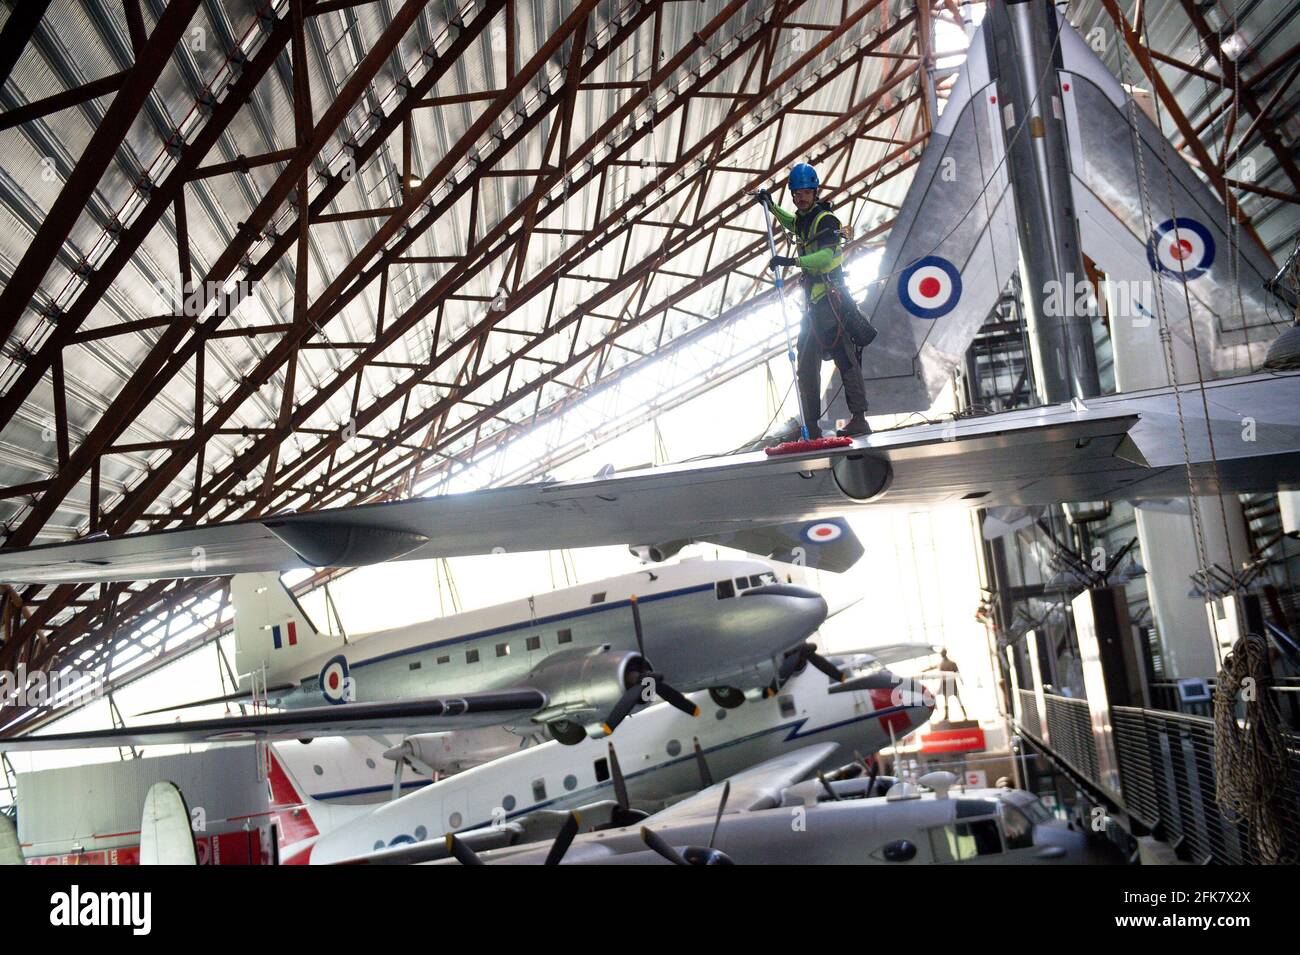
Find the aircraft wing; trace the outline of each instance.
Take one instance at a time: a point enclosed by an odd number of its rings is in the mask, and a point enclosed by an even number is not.
[[[1131,104],[1124,89],[1084,39],[1067,23],[1061,32],[1062,69],[1052,98],[1064,112],[1070,150],[1071,185],[1084,251],[1107,276],[1119,297],[1110,299],[1111,321],[1133,322],[1135,329],[1146,329],[1151,349],[1161,349],[1157,311],[1163,306],[1170,331],[1192,345],[1189,305],[1199,345],[1219,372],[1259,366],[1268,345],[1290,321],[1289,311],[1264,288],[1276,268],[1267,254],[1243,231],[1234,252],[1227,229],[1229,219],[1225,206],[1166,139],[1143,110]],[[1234,166],[1230,174],[1250,180],[1253,175]],[[1184,379],[1195,377],[1195,368],[1182,368]]]
[[[267,742],[328,736],[389,734],[399,735],[471,728],[524,719],[545,705],[546,696],[536,689],[518,688],[466,694],[454,697],[433,697],[391,702],[359,703],[306,708],[244,716],[126,727],[80,733],[30,735],[0,740],[0,750],[12,751],[228,742],[254,740]]]
[[[923,152],[913,180],[888,236],[878,278],[868,286],[862,305],[879,334],[861,356],[867,394],[872,414],[924,411],[946,383],[1008,283],[1018,261],[1014,205],[1005,166],[1001,107],[997,104],[996,82],[991,78],[981,29],[973,39],[956,84]],[[837,371],[828,384],[826,419],[848,418],[849,414]]]
[[[792,455],[739,454],[623,473],[600,479],[514,486],[467,493],[249,519],[230,523],[0,550],[0,581],[41,584],[206,576],[330,566],[356,566],[380,561],[621,544],[636,540],[689,538],[803,519],[838,517],[852,504],[907,507],[1031,505],[1069,501],[1132,500],[1186,496],[1188,487],[1178,403],[1168,388],[1015,411],[874,433],[847,447]],[[1196,493],[1267,491],[1298,486],[1300,436],[1300,374],[1290,373],[1215,380],[1204,387],[1182,386],[1182,410]],[[1201,409],[1208,405],[1213,455]]]
[[[938,648],[927,643],[919,642],[901,642],[897,643],[825,653],[828,658],[837,659],[858,656],[869,656],[877,663],[886,667],[896,663],[930,655],[938,652]]]
[[[729,783],[730,789],[725,811],[729,814],[772,808],[780,804],[782,790],[809,777],[839,749],[838,743],[821,743],[786,753],[742,771],[681,801],[653,815],[644,821],[644,825],[656,829],[713,820],[716,816],[724,785]]]

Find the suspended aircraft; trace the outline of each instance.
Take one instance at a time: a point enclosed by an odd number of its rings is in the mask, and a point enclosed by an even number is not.
[[[964,63],[919,161],[916,174],[889,233],[876,278],[867,286],[864,310],[880,334],[863,355],[863,372],[873,413],[922,412],[932,404],[1027,255],[1047,254],[1048,237],[1022,251],[1016,223],[1027,216],[1043,232],[1034,198],[1043,187],[1071,210],[1081,250],[1107,278],[1110,321],[1131,323],[1159,356],[1161,326],[1199,351],[1208,376],[1260,367],[1268,345],[1296,306],[1269,283],[1276,270],[1266,251],[1234,223],[1222,203],[1113,75],[1091,44],[1049,2],[993,5],[971,39]],[[1073,314],[1088,278],[1078,274],[1075,286],[1051,290],[1058,315]],[[847,415],[837,375],[826,388],[827,418]],[[1039,496],[995,501],[1007,505],[1059,503]],[[1044,157],[1060,143],[1067,169],[1056,168]],[[1166,413],[1141,400],[1129,406],[1139,414]],[[1296,395],[1294,382],[1276,383],[1279,394]],[[1180,381],[1194,371],[1180,367]]]
[[[842,674],[807,642],[829,614],[821,594],[777,579],[770,565],[757,560],[711,561],[696,558],[354,639],[318,631],[275,574],[236,575],[232,583],[239,693],[167,709],[222,702],[251,702],[278,709],[244,716],[120,728],[85,733],[25,735],[3,742],[8,750],[306,738],[323,735],[426,734],[441,730],[503,725],[527,736],[542,730],[568,746],[611,733],[635,709],[658,697],[694,717],[700,708],[683,693],[707,689],[716,705],[732,709],[774,690],[808,663],[838,683]]]

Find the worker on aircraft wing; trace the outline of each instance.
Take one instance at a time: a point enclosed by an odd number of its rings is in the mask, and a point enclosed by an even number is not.
[[[814,167],[803,162],[792,167],[788,183],[797,212],[792,213],[776,205],[767,189],[753,194],[794,238],[798,256],[774,256],[768,265],[773,269],[798,266],[801,270],[806,304],[798,342],[797,371],[800,405],[811,439],[821,437],[818,421],[822,415],[821,362],[833,359],[841,374],[847,405],[853,416],[838,434],[851,437],[871,432],[865,416],[868,407],[861,367],[861,350],[873,340],[877,332],[860,313],[848,289],[842,265],[844,237],[840,220],[832,213],[830,202],[816,198],[820,183]]]

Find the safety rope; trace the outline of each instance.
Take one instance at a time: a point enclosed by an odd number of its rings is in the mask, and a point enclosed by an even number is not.
[[[1205,571],[1208,567],[1208,559],[1202,527],[1199,503],[1195,493],[1185,417],[1165,305],[1163,280],[1152,264],[1150,271],[1157,298],[1156,311],[1167,374],[1174,396],[1189,494],[1189,501],[1199,568]],[[1149,236],[1153,235],[1155,226],[1151,211],[1151,204],[1143,145],[1139,130],[1136,100],[1131,93],[1127,98],[1130,132],[1139,181],[1140,203],[1144,233]],[[1129,79],[1128,56],[1121,54],[1118,58],[1123,83],[1130,90],[1134,89]],[[1221,663],[1221,651],[1216,639],[1215,644],[1216,659]]]
[[[1231,822],[1246,821],[1261,860],[1265,864],[1290,863],[1292,854],[1285,844],[1285,825],[1279,810],[1287,789],[1287,751],[1280,712],[1271,691],[1272,675],[1268,657],[1268,642],[1263,636],[1251,633],[1237,640],[1219,672],[1214,697],[1214,765],[1217,803]],[[1239,695],[1243,703],[1245,720],[1238,722],[1236,712]]]
[[[1218,500],[1224,541],[1230,567],[1234,593],[1242,593],[1238,575],[1240,568],[1235,558],[1227,517],[1226,503],[1222,488],[1220,470],[1208,404],[1208,397],[1187,276],[1183,260],[1178,259],[1179,267],[1190,336],[1211,464],[1210,473],[1212,493]],[[1166,156],[1167,144],[1162,135],[1160,151],[1157,155],[1164,171],[1171,219],[1176,223],[1178,213],[1174,197],[1173,174]],[[1157,119],[1163,129],[1159,98],[1152,96]],[[1149,32],[1144,11],[1141,27],[1149,50]],[[1205,588],[1208,592],[1209,576],[1208,557],[1201,563],[1206,575]],[[1191,480],[1190,464],[1188,468],[1190,497],[1194,500],[1196,496]],[[1236,206],[1236,202],[1225,183],[1225,192]],[[1177,381],[1170,377],[1176,393],[1179,387]],[[1200,540],[1199,545],[1204,551],[1204,542]],[[1172,355],[1172,342],[1167,349]],[[1174,235],[1179,233],[1175,224]]]

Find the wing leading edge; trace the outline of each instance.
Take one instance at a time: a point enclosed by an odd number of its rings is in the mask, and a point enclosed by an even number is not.
[[[126,727],[80,733],[29,735],[0,741],[0,750],[15,751],[249,741],[274,741],[345,735],[405,735],[501,724],[513,719],[522,721],[544,706],[547,698],[541,691],[529,688],[516,688],[446,697],[433,697],[401,701],[316,707],[245,716]]]

